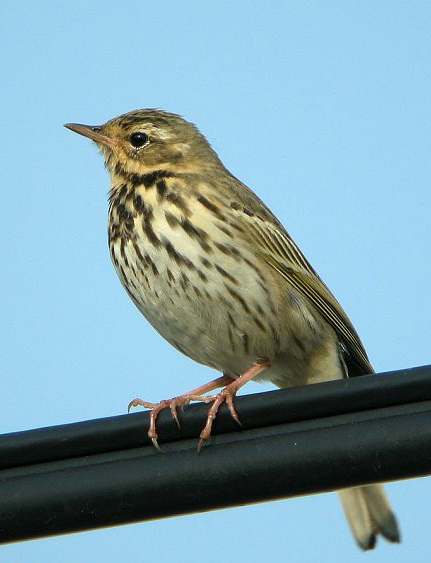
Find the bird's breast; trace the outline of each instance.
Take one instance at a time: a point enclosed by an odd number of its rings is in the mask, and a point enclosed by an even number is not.
[[[235,231],[228,210],[221,207],[219,203],[199,193],[185,195],[186,190],[174,190],[174,180],[156,178],[152,186],[139,185],[132,189],[119,185],[112,191],[108,222],[108,234],[111,257],[122,284],[137,307],[158,332],[180,351],[199,362],[235,376],[248,368],[257,358],[274,358],[286,344],[286,330],[297,330],[291,318],[288,324],[277,296],[281,293],[273,284],[273,274]],[[303,324],[302,314],[298,311],[298,323]]]

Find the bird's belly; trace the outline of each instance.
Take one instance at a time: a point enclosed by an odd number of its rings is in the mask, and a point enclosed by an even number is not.
[[[278,359],[290,354],[294,366],[303,364],[313,345],[313,339],[318,339],[320,328],[315,318],[302,301],[285,289],[281,292],[274,282],[272,271],[258,260],[246,246],[241,247],[228,237],[214,236],[200,237],[190,230],[178,227],[173,221],[167,222],[164,214],[155,213],[151,223],[151,233],[145,232],[139,225],[134,233],[110,241],[111,257],[122,284],[137,307],[155,329],[178,350],[198,362],[235,377],[249,368],[256,360],[267,359],[276,363]],[[267,377],[276,383],[280,377],[280,367],[268,370]],[[209,224],[201,222],[209,232]]]
[[[272,335],[275,329],[269,320],[270,308],[274,308],[268,290],[256,272],[244,263],[241,267],[236,258],[226,257],[222,267],[214,257],[204,252],[198,243],[190,242],[185,250],[173,237],[169,237],[170,246],[157,248],[147,245],[143,246],[139,241],[117,242],[111,246],[111,253],[116,271],[127,292],[137,307],[155,329],[169,342],[180,351],[196,361],[221,371],[236,374],[246,369],[257,358],[273,355],[276,344]]]

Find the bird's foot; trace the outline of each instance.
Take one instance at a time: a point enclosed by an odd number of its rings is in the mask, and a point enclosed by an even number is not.
[[[249,369],[232,382],[227,384],[224,389],[217,394],[212,396],[205,397],[210,400],[205,402],[213,402],[208,412],[206,423],[200,434],[200,438],[198,444],[198,452],[200,452],[205,441],[206,441],[210,438],[213,422],[222,403],[225,402],[232,417],[240,426],[242,426],[234,406],[234,398],[238,390],[246,383],[255,377],[264,370],[271,366],[269,360],[262,360],[257,362]]]
[[[157,438],[158,438],[156,430],[156,420],[160,412],[166,408],[170,409],[172,417],[175,421],[179,429],[180,425],[177,412],[177,407],[182,407],[188,404],[192,401],[201,401],[207,403],[211,401],[211,398],[200,395],[187,393],[173,398],[161,401],[157,403],[150,403],[139,399],[135,399],[130,402],[128,406],[128,413],[130,409],[139,406],[149,409],[151,409],[150,418],[150,426],[148,432],[148,436],[157,450],[161,451]]]
[[[223,376],[209,382],[199,387],[188,392],[168,400],[163,400],[157,403],[152,403],[144,401],[140,399],[135,399],[130,402],[128,406],[128,413],[132,407],[141,406],[151,410],[150,417],[150,426],[148,431],[148,435],[156,449],[161,451],[157,438],[156,425],[156,420],[160,412],[165,408],[169,408],[173,418],[180,428],[177,412],[177,407],[182,407],[193,401],[201,401],[207,403],[211,402],[214,398],[202,394],[227,385],[233,381],[229,376],[223,375]]]
[[[128,411],[134,407],[141,406],[151,410],[150,415],[150,424],[148,432],[148,436],[157,450],[161,451],[157,438],[156,425],[156,420],[160,412],[166,408],[170,409],[172,417],[180,428],[177,412],[177,407],[182,407],[188,404],[192,401],[200,401],[206,403],[213,403],[210,408],[207,417],[206,424],[201,432],[198,447],[198,452],[200,452],[204,442],[210,438],[213,422],[221,405],[225,402],[233,419],[241,426],[241,423],[234,407],[234,398],[238,390],[246,383],[255,377],[270,366],[269,360],[260,360],[235,380],[226,375],[203,385],[184,394],[173,398],[154,403],[147,402],[140,399],[135,399],[130,402],[128,406]],[[217,394],[206,396],[202,394],[221,387],[225,388]]]
[[[215,395],[207,397],[213,404],[211,406],[208,412],[206,423],[200,434],[197,450],[200,452],[205,441],[210,438],[213,422],[222,403],[225,402],[232,417],[240,427],[242,425],[234,407],[234,398],[237,392],[238,387],[234,385],[236,381],[228,385],[221,391]]]

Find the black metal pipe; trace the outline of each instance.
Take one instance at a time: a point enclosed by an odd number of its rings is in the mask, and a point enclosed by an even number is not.
[[[431,367],[423,367],[383,376],[371,376],[237,398],[236,405],[245,429],[237,429],[226,412],[221,412],[214,437],[198,456],[196,452],[196,437],[205,419],[206,405],[197,405],[186,408],[182,417],[182,433],[177,431],[169,416],[161,415],[159,431],[163,454],[156,452],[146,439],[147,414],[143,413],[0,436],[0,543],[182,514],[279,498],[327,491],[352,486],[431,474]]]

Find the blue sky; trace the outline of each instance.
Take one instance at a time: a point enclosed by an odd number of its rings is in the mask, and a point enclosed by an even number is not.
[[[3,0],[0,9],[2,68],[2,205],[1,346],[2,384],[1,433],[120,414],[135,395],[151,401],[169,397],[207,381],[213,373],[173,351],[145,322],[122,289],[111,266],[106,245],[106,207],[107,177],[95,147],[61,126],[68,121],[97,124],[123,112],[140,107],[158,107],[181,114],[200,126],[228,168],[258,193],[275,212],[345,308],[361,336],[376,370],[383,371],[430,363],[431,319],[430,277],[431,83],[431,5],[425,1],[248,1],[218,2],[182,1],[68,2]],[[427,515],[431,504],[430,481],[422,478],[387,486],[402,527],[403,545],[393,547],[382,542],[374,553],[362,555],[351,540],[335,495],[312,496],[1,547],[2,562],[42,561],[46,563],[115,563],[122,559],[196,562],[263,561],[419,561],[428,559],[431,543]],[[262,391],[265,387],[250,383],[245,392]]]

